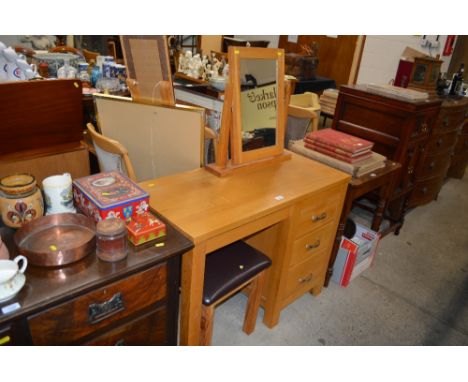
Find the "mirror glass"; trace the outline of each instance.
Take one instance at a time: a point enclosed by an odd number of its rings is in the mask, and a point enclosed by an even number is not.
[[[277,139],[277,60],[269,59],[240,59],[240,77],[241,87],[240,98],[241,112],[242,134],[242,151],[248,151],[269,146],[275,146]]]

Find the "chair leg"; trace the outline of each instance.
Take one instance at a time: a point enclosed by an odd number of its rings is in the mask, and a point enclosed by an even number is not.
[[[251,283],[252,287],[251,292],[250,290],[247,306],[244,322],[243,329],[244,332],[249,335],[254,331],[259,308],[260,304],[262,291],[265,278],[265,271],[262,271]]]
[[[202,305],[201,329],[200,332],[200,345],[207,346],[211,345],[213,331],[214,315],[215,304],[208,306]]]

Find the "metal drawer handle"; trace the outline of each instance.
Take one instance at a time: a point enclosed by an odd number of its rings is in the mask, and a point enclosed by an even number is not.
[[[449,124],[449,118],[447,117],[445,117],[443,121],[443,124],[446,128]]]
[[[423,134],[424,132],[425,134],[428,130],[428,126],[427,123],[423,123],[421,126]]]
[[[327,217],[327,213],[325,212],[321,213],[323,214],[317,215],[313,215],[312,217],[312,221],[315,222],[322,220],[323,220]]]
[[[94,303],[89,305],[88,310],[88,323],[94,324],[99,322],[125,309],[124,303],[122,297],[122,293],[118,292],[111,298],[109,300],[102,303]]]
[[[430,171],[431,170],[435,167],[435,162],[434,161],[430,163],[428,167],[429,167]]]
[[[318,240],[313,244],[306,244],[305,247],[308,251],[309,250],[314,249],[319,247],[320,245],[320,240]]]
[[[436,143],[439,148],[443,143],[443,139],[438,139]]]
[[[409,166],[408,169],[408,174],[412,174],[414,170],[414,167],[413,166]]]
[[[426,194],[428,190],[427,191],[427,187],[425,187],[421,189],[422,194]]]
[[[310,274],[303,278],[299,278],[298,281],[300,283],[305,283],[311,281],[313,278],[313,273],[310,273]]]

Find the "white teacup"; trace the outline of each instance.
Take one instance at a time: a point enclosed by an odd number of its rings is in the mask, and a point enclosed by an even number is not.
[[[63,173],[65,174],[47,177],[42,183],[47,209],[46,215],[70,212],[76,212],[76,211],[73,205],[72,179],[70,173]]]
[[[13,297],[21,290],[25,283],[25,278],[24,273],[27,267],[28,263],[26,257],[20,255],[13,260],[0,260],[0,302],[6,301]],[[19,261],[23,261],[21,268],[19,266]]]
[[[14,260],[0,260],[0,286],[8,282],[14,278],[18,273],[24,273],[27,267],[28,263],[27,258],[19,254]],[[24,261],[20,269],[19,267],[19,261]]]

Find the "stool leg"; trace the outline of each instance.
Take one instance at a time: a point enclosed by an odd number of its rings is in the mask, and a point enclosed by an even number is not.
[[[207,346],[211,345],[213,331],[214,315],[215,304],[208,306],[202,305],[201,329],[200,332],[200,346]]]
[[[249,295],[245,317],[244,321],[243,330],[246,334],[250,334],[254,331],[259,308],[260,304],[262,291],[265,278],[265,271],[262,271],[252,282],[252,287]]]

